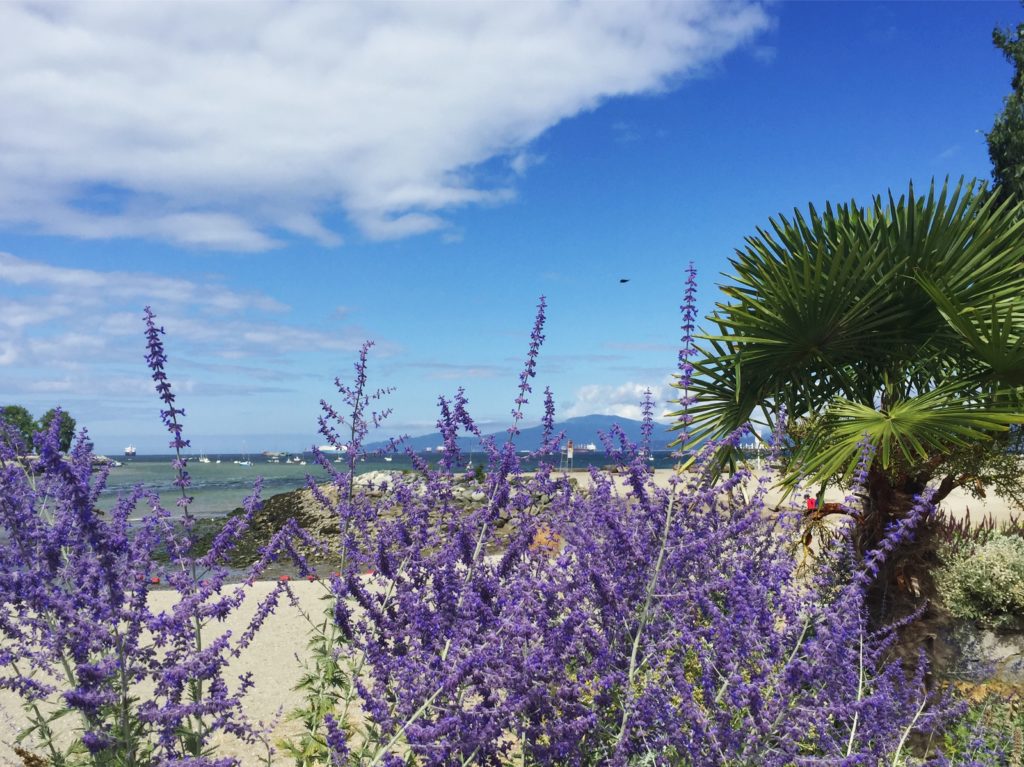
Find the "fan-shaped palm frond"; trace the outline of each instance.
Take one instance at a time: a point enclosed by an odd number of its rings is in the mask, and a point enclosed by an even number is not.
[[[996,381],[1010,387],[1024,386],[1024,303],[1018,297],[1024,293],[1024,287],[1018,277],[1017,293],[1013,298],[1000,300],[993,296],[988,306],[970,306],[962,304],[954,298],[934,280],[923,276],[918,276],[917,280],[925,291],[930,295],[949,326],[958,333],[971,352],[988,367],[987,376]]]
[[[867,209],[851,203],[775,218],[732,257],[733,281],[722,288],[725,298],[708,318],[717,332],[704,334],[690,393],[697,396],[688,430],[693,441],[723,436],[761,411],[771,418],[784,406],[792,419],[817,416],[812,450],[798,452],[796,470],[826,481],[826,473],[841,474],[856,461],[856,444],[866,432],[877,444],[881,461],[919,462],[1022,421],[1016,414],[1024,387],[1024,206],[991,195],[982,183],[962,181],[953,187],[932,185],[925,195],[877,196]]]
[[[874,446],[881,466],[888,470],[897,460],[907,467],[923,463],[937,454],[973,441],[989,439],[994,432],[1006,431],[1011,424],[1024,423],[1024,415],[1012,408],[994,408],[991,403],[966,397],[959,382],[952,382],[916,396],[894,402],[883,410],[837,397],[809,442],[797,447],[800,473],[820,482],[851,473],[860,457],[862,439],[866,436]]]

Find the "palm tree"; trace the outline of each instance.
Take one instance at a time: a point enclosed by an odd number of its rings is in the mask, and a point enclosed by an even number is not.
[[[887,524],[905,514],[927,483],[936,486],[935,502],[955,488],[975,482],[991,461],[1004,453],[1012,424],[1024,423],[1024,220],[1019,203],[993,195],[982,183],[960,181],[953,190],[931,186],[927,195],[878,196],[867,209],[852,202],[774,219],[731,258],[732,282],[721,288],[726,297],[707,318],[718,330],[703,335],[690,388],[698,403],[689,409],[691,442],[721,437],[753,419],[773,427],[784,410],[803,435],[792,447],[786,483],[793,485],[802,478],[818,484],[849,481],[867,438],[876,449],[868,471],[866,510],[860,521],[862,546],[875,544]],[[722,462],[736,458],[722,449]]]

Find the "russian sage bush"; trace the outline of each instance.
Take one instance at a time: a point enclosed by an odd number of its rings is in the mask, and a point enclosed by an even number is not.
[[[601,439],[618,475],[592,471],[583,490],[553,466],[559,448],[552,394],[546,390],[539,468],[525,475],[514,442],[531,395],[545,319],[541,299],[506,439],[485,438],[469,414],[464,390],[441,400],[438,426],[446,447],[436,466],[411,453],[417,471],[373,489],[353,477],[367,435],[389,412],[372,410],[386,391],[368,389],[368,345],[361,350],[352,384],[337,382],[344,413],[324,401],[320,429],[328,443],[347,450],[347,471],[318,456],[334,487],[309,486],[338,519],[338,563],[326,582],[329,609],[322,620],[311,617],[313,654],[305,680],[304,733],[286,748],[297,764],[366,767],[406,765],[868,765],[905,763],[911,734],[937,729],[944,706],[926,692],[924,661],[911,668],[887,660],[895,632],[868,630],[863,592],[886,554],[930,509],[926,497],[865,561],[848,545],[833,548],[812,579],[799,579],[785,540],[795,520],[765,511],[766,481],[750,484],[745,470],[716,480],[707,449],[664,487],[655,483],[648,464],[654,404],[645,397],[643,440],[636,446],[615,428]],[[224,554],[256,511],[256,497],[203,558],[192,556],[181,420],[165,372],[160,331],[147,311],[148,357],[177,455],[183,524],[139,488],[104,520],[93,509],[104,477],[89,478],[89,446],[83,435],[68,460],[57,455],[53,432],[39,438],[39,458],[27,467],[13,453],[2,456],[0,611],[2,684],[21,693],[53,765],[199,765],[231,763],[211,752],[211,733],[221,730],[252,738],[238,690],[230,691],[222,670],[229,653],[244,647],[288,584],[272,592],[243,637],[204,638],[214,621],[239,604],[244,591],[225,588]],[[475,435],[487,458],[479,502],[468,510],[456,501],[457,486],[468,479],[458,435]],[[166,575],[181,597],[173,609],[157,614],[147,605],[155,550],[162,545],[173,553]],[[685,429],[696,282],[689,270],[679,371]],[[80,748],[58,751],[50,729],[53,703],[80,718]],[[292,549],[293,525],[267,546],[265,560]],[[141,498],[150,500],[152,511],[136,530],[127,517]],[[133,696],[143,680],[155,690],[144,702]]]
[[[234,763],[211,752],[213,737],[225,732],[252,742],[261,731],[246,719],[241,699],[252,683],[245,677],[232,686],[224,670],[230,658],[245,647],[281,593],[276,590],[258,607],[253,623],[241,638],[217,629],[217,623],[240,605],[246,594],[241,586],[227,586],[227,557],[259,506],[259,483],[244,503],[245,513],[229,521],[203,556],[195,554],[187,465],[180,452],[189,442],[182,437],[182,416],[164,369],[166,355],[154,315],[146,308],[147,362],[163,406],[160,414],[171,437],[179,496],[174,514],[154,494],[139,486],[118,501],[108,514],[96,507],[107,478],[106,470],[93,473],[91,445],[84,430],[66,457],[59,452],[60,416],[35,437],[35,456],[10,429],[0,443],[0,686],[20,695],[31,726],[20,735],[26,754],[54,767],[82,765],[222,767]],[[166,610],[155,610],[149,597],[156,583],[171,586],[177,597]],[[275,557],[297,531],[291,525],[266,546],[265,559]],[[139,522],[130,521],[140,503],[149,509]],[[57,729],[70,730],[71,740],[58,737]],[[262,563],[257,563],[249,577],[257,577]]]
[[[632,445],[619,430],[602,436],[606,452],[619,466],[617,476],[591,470],[590,488],[582,492],[543,458],[558,456],[551,396],[547,391],[537,472],[523,474],[513,440],[530,393],[545,320],[542,298],[506,441],[481,437],[462,390],[442,401],[438,426],[446,445],[437,467],[411,455],[419,470],[416,476],[395,476],[373,496],[352,484],[351,474],[334,472],[335,492],[317,497],[338,516],[342,566],[330,579],[332,603],[329,619],[317,627],[320,650],[307,688],[315,690],[302,714],[309,727],[302,742],[289,744],[298,765],[601,765],[666,764],[693,765],[904,764],[911,734],[939,727],[943,705],[926,693],[924,658],[913,669],[888,659],[896,630],[870,631],[866,618],[863,592],[887,554],[932,509],[926,497],[864,562],[846,544],[830,554],[812,582],[798,580],[784,533],[796,520],[766,513],[766,480],[750,485],[746,470],[716,481],[709,462],[713,445],[665,486],[656,485],[646,460],[653,423],[650,397],[644,402],[644,444]],[[365,348],[352,387],[338,383],[350,416],[325,405],[322,433],[355,461],[369,422]],[[483,502],[468,512],[454,502],[464,463],[457,440],[459,433],[476,435],[487,458]],[[692,330],[693,271],[684,313],[684,352]],[[685,352],[679,360],[684,403],[691,369]]]

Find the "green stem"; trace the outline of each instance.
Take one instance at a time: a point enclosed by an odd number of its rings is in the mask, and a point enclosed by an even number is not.
[[[861,630],[859,638],[859,674],[857,699],[858,704],[863,697],[864,679],[863,640],[863,630]],[[859,711],[856,711],[854,717],[849,738],[846,752],[846,756],[850,756],[853,748],[859,717]]]
[[[634,638],[631,653],[620,727],[614,743],[618,744],[625,736],[630,714],[630,709],[629,705],[633,696],[633,685],[638,668],[637,659],[642,638],[650,618],[650,611],[654,598],[657,583],[664,560],[670,529],[673,518],[676,497],[673,493],[668,505],[659,549],[654,569],[646,587],[644,604],[641,611],[640,620]]]
[[[56,749],[53,742],[53,733],[49,726],[47,721],[36,703],[26,703],[25,707],[29,709],[34,718],[30,717],[30,722],[34,722],[44,745],[50,752],[51,757],[54,767],[62,767],[65,763],[63,757]],[[13,659],[10,664],[15,673],[19,678],[24,676]]]
[[[443,688],[439,687],[435,692],[430,695],[410,718],[405,721],[401,727],[384,746],[377,751],[369,767],[375,767],[387,753],[390,749],[401,737],[409,726],[416,722],[425,713],[436,698],[441,692]]]
[[[134,767],[136,763],[136,750],[131,740],[129,710],[130,710],[127,673],[123,637],[119,636],[118,647],[120,684],[120,710],[119,714],[121,722],[122,738],[127,767]]]
[[[904,730],[894,755],[892,763],[893,767],[898,767],[901,754],[908,738],[914,726],[917,722],[927,703],[927,696],[925,695],[913,718]]]

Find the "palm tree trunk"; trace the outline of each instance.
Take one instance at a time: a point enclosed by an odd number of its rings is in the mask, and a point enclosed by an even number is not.
[[[915,612],[934,597],[934,583],[931,572],[937,564],[934,535],[930,525],[926,523],[916,529],[911,539],[902,543],[888,555],[867,595],[867,605],[872,623],[880,626],[905,617]],[[866,487],[867,495],[864,513],[860,520],[856,546],[862,556],[877,548],[893,525],[908,515],[915,503],[915,498],[925,490],[930,475],[926,473],[911,476],[906,474],[894,476],[874,463],[869,470]],[[950,487],[942,495],[948,494]]]

